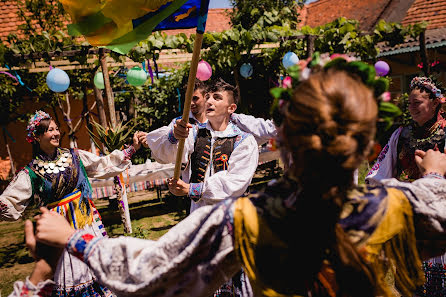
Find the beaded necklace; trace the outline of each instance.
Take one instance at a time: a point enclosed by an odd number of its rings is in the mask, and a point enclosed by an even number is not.
[[[424,138],[416,138],[415,135],[413,126],[409,126],[408,128],[410,133],[409,141],[408,143],[410,148],[414,150],[419,149],[423,149],[427,145],[431,145],[436,146],[434,145],[440,142],[444,137],[445,133],[441,126],[439,122],[438,122],[432,126],[429,130],[428,136]]]
[[[44,160],[36,156],[34,160],[33,159],[33,164],[40,174],[44,175],[45,173],[50,174],[54,173],[55,174],[65,171],[66,167],[69,167],[72,162],[72,158],[71,154],[67,152],[63,152],[60,148],[57,148],[57,157],[53,160]]]

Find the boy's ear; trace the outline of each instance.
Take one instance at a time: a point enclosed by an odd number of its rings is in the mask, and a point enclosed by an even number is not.
[[[237,108],[237,105],[234,103],[232,103],[228,108],[228,110],[230,114],[234,113]]]

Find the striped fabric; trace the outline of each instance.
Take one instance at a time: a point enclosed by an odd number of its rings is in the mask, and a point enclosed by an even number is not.
[[[80,229],[87,225],[91,225],[94,221],[94,217],[93,213],[95,209],[89,200],[89,207],[84,203],[80,203],[81,199],[81,191],[77,189],[71,193],[67,195],[62,199],[47,205],[50,211],[54,211],[62,215],[67,219],[71,226],[75,229]]]
[[[165,179],[160,179],[144,181],[136,182],[126,185],[126,188],[127,192],[135,192],[139,191],[152,189],[158,186],[167,185],[167,178],[163,178]],[[106,186],[102,187],[93,187],[92,199],[96,199],[103,198],[112,196],[114,192],[113,191],[113,186]]]
[[[125,54],[140,41],[145,39],[150,35],[152,31],[187,28],[192,28],[197,27],[197,33],[204,33],[207,15],[209,0],[129,0],[125,1],[119,0],[102,1],[90,0],[60,0],[64,7],[69,14],[73,23],[67,27],[70,35],[77,36],[83,35],[92,46],[104,46],[118,53]]]

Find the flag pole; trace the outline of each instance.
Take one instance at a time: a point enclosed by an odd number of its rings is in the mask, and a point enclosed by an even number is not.
[[[189,116],[191,101],[193,95],[196,76],[197,70],[203,38],[203,33],[197,33],[195,38],[190,70],[188,79],[186,92],[183,112],[182,119],[186,124],[189,122]],[[173,178],[178,180],[180,176],[182,159],[183,156],[185,139],[180,139],[178,145],[174,174]]]

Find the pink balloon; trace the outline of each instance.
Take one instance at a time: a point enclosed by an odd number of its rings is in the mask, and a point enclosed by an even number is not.
[[[198,64],[196,77],[200,80],[203,81],[208,80],[212,75],[212,69],[209,63],[203,60],[198,63]]]

